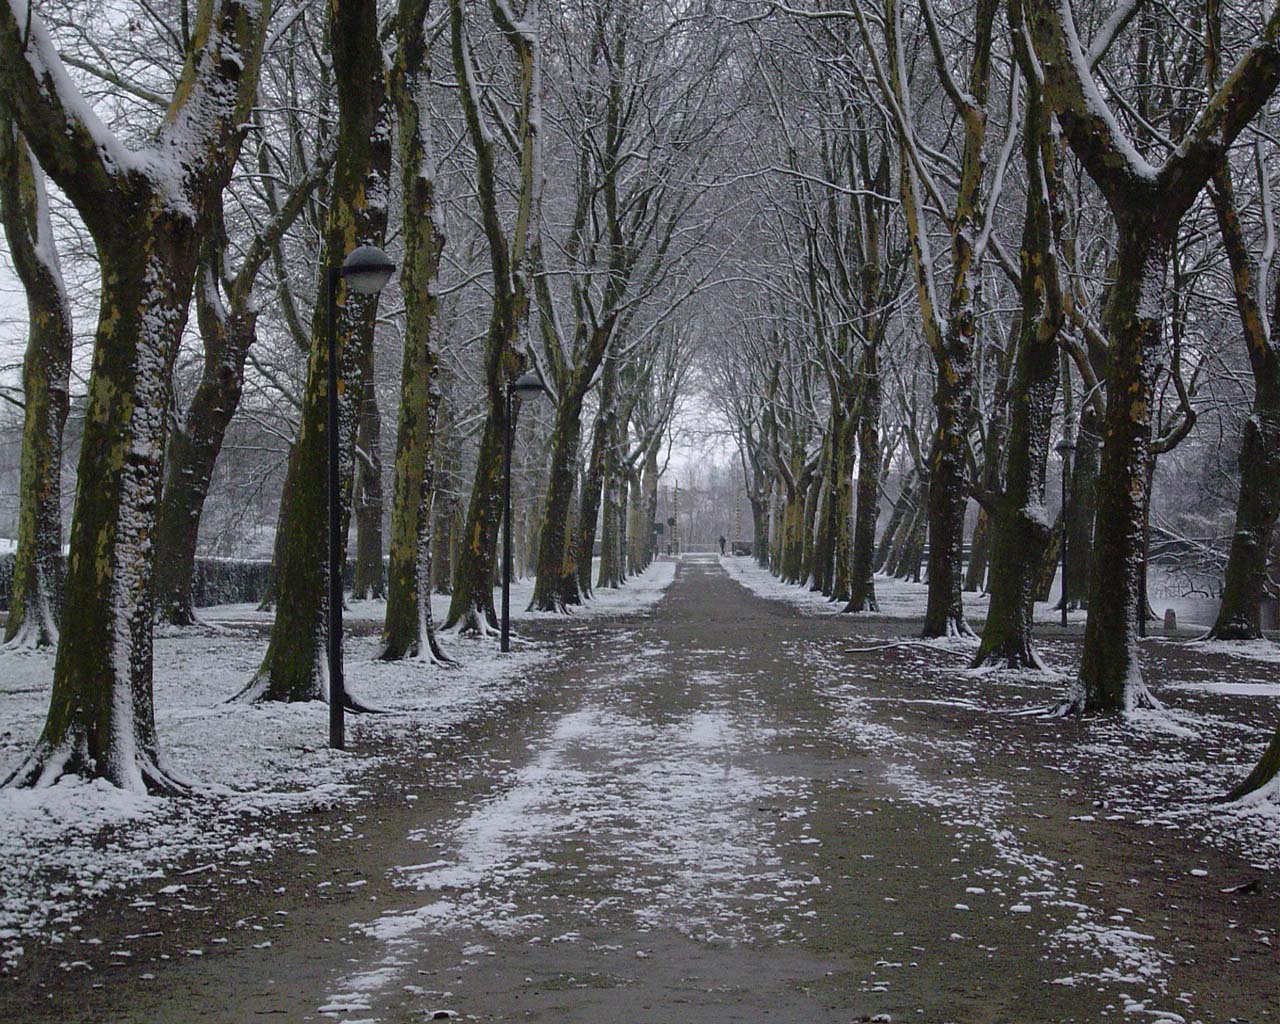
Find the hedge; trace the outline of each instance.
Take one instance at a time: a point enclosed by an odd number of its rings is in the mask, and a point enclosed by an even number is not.
[[[197,558],[193,585],[193,600],[196,607],[235,603],[256,603],[261,601],[266,592],[271,565],[269,560],[244,560],[213,558]],[[11,595],[15,556],[12,552],[0,554],[0,610],[8,610]]]

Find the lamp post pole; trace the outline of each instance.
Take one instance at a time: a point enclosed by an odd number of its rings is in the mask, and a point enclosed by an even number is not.
[[[1068,623],[1067,580],[1068,558],[1068,480],[1070,473],[1070,455],[1074,450],[1075,446],[1067,435],[1054,447],[1062,460],[1061,499],[1062,512],[1061,537],[1060,541],[1061,553],[1061,574],[1062,578],[1060,602],[1061,610],[1061,625],[1065,628]]]
[[[505,406],[506,420],[504,444],[503,555],[501,632],[500,647],[501,652],[506,653],[510,651],[510,581],[512,570],[511,483],[511,469],[513,438],[512,414],[513,408],[513,388],[508,384],[505,395]]]
[[[339,430],[338,365],[336,318],[337,314],[336,294],[341,272],[338,267],[330,267],[327,272],[327,415],[328,465],[328,580],[329,584],[328,607],[327,652],[329,685],[329,744],[332,749],[345,749],[344,728],[345,693],[342,659],[342,560],[339,464],[340,451]]]
[[[363,244],[348,254],[340,267],[329,267],[326,276],[327,362],[328,522],[328,583],[327,659],[329,682],[329,744],[332,749],[345,749],[344,722],[346,695],[343,671],[342,648],[343,540],[341,528],[340,465],[340,422],[338,389],[337,290],[340,280],[345,281],[351,291],[372,296],[380,292],[390,279],[396,267],[381,249]]]

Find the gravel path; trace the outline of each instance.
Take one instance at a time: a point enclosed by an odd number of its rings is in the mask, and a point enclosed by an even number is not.
[[[1095,811],[1088,778],[1070,780],[1043,745],[1071,741],[1070,725],[1052,733],[1018,716],[992,721],[965,697],[922,687],[913,657],[849,655],[851,619],[803,619],[794,609],[749,595],[711,559],[687,559],[664,600],[647,619],[530,627],[543,638],[559,634],[580,648],[544,680],[543,697],[509,718],[467,731],[427,765],[409,758],[358,813],[340,809],[314,827],[315,846],[274,862],[253,889],[176,919],[166,933],[146,940],[147,914],[135,909],[101,925],[106,943],[134,940],[124,964],[83,972],[36,971],[0,995],[0,1020],[131,1021],[331,1020],[405,1022],[450,1016],[476,1021],[615,1022],[1049,1022],[1116,1020],[1261,1021],[1276,1015],[1276,885],[1230,853],[1196,848],[1192,875],[1184,837]],[[862,641],[902,636],[902,623],[856,620]],[[1238,879],[1258,880],[1247,895],[1220,891]]]

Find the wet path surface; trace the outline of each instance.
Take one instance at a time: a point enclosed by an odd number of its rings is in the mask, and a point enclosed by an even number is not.
[[[690,559],[650,618],[589,626],[598,640],[568,658],[554,676],[555,699],[517,721],[498,723],[451,767],[448,784],[423,787],[400,814],[368,825],[360,836],[365,855],[359,902],[292,907],[292,927],[272,943],[181,967],[165,989],[97,1011],[102,1020],[327,1020],[411,1022],[451,1015],[477,1021],[615,1022],[1040,1021],[1268,1019],[1267,963],[1253,963],[1217,1004],[1191,1006],[1197,984],[1221,966],[1155,935],[1166,894],[1136,887],[1112,896],[1152,854],[1059,836],[1033,804],[1009,805],[1002,784],[959,778],[964,766],[922,761],[905,768],[895,752],[952,723],[935,721],[925,700],[900,716],[846,681],[848,621],[802,619],[787,607],[751,596],[710,560]],[[859,630],[901,635],[902,625],[862,623]]]

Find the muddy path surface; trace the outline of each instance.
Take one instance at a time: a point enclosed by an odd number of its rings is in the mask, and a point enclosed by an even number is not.
[[[550,673],[540,701],[464,732],[427,764],[409,758],[359,809],[338,808],[315,824],[315,843],[265,867],[257,883],[156,930],[154,918],[123,901],[94,921],[106,949],[129,938],[129,955],[90,971],[34,970],[0,993],[0,1020],[154,1022],[284,1020],[633,1022],[1086,1022],[1104,1020],[1266,1021],[1277,1015],[1276,885],[1227,852],[1187,848],[1184,837],[1093,811],[1103,797],[1090,778],[1065,780],[1038,725],[1002,720],[1001,742],[985,742],[973,706],[913,690],[909,663],[849,653],[849,620],[803,618],[787,606],[753,597],[710,560],[689,559],[650,617],[537,628],[545,639],[560,629],[576,649]],[[858,620],[863,639],[902,637],[904,623]],[[1222,893],[1224,878],[1252,880],[1247,893]],[[1030,754],[1010,764],[1005,743]]]

